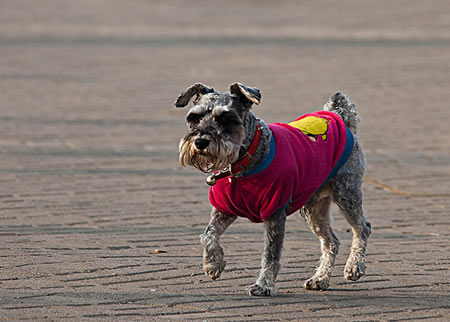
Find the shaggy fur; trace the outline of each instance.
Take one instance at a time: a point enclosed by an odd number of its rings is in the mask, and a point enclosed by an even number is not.
[[[269,145],[272,134],[270,128],[250,111],[253,104],[259,104],[262,95],[258,89],[236,83],[230,86],[230,93],[220,93],[205,85],[198,83],[193,85],[180,95],[175,103],[176,107],[185,107],[194,96],[194,105],[187,114],[185,123],[190,131],[180,140],[180,163],[184,166],[192,166],[200,171],[208,173],[222,170],[245,155],[252,141],[258,123],[262,132],[261,141],[251,161],[243,172],[234,175],[239,176],[257,166],[269,152]],[[306,220],[310,228],[320,241],[322,254],[319,265],[314,275],[304,283],[304,288],[309,289],[324,290],[329,287],[330,275],[339,247],[339,240],[330,225],[330,204],[335,202],[352,228],[353,236],[351,252],[344,270],[344,278],[355,281],[365,274],[365,253],[368,239],[371,232],[371,225],[366,219],[362,205],[363,198],[362,185],[365,166],[365,157],[356,135],[359,118],[356,106],[344,94],[336,93],[330,97],[323,109],[339,114],[354,135],[354,146],[350,157],[329,182],[313,195],[300,211]],[[255,283],[248,288],[248,294],[256,296],[275,296],[275,282],[279,271],[285,231],[285,223],[289,210],[289,206],[272,215],[264,224],[265,230],[265,244],[259,276]],[[213,207],[210,221],[200,240],[203,247],[203,271],[214,280],[219,278],[225,267],[224,253],[219,241],[222,234],[236,220],[237,216],[222,213]]]

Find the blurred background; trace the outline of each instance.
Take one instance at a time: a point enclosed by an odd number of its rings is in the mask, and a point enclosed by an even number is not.
[[[395,264],[406,277],[368,277],[388,302],[364,302],[364,295],[353,296],[377,318],[377,307],[389,306],[389,287],[408,284],[407,276],[417,275],[439,299],[437,285],[449,251],[441,249],[449,240],[449,206],[450,174],[449,90],[450,86],[450,4],[448,0],[304,1],[234,0],[223,1],[175,0],[76,0],[1,0],[0,5],[0,237],[2,260],[0,267],[1,303],[8,308],[6,318],[45,317],[49,309],[75,317],[117,317],[122,304],[141,293],[152,294],[147,301],[161,305],[151,311],[134,309],[134,315],[155,316],[190,310],[174,302],[170,307],[164,294],[187,293],[201,298],[194,306],[203,313],[207,309],[200,294],[210,292],[212,285],[202,278],[200,250],[197,237],[208,221],[209,206],[204,176],[178,165],[178,141],[184,133],[185,110],[173,108],[174,99],[191,84],[199,81],[224,92],[235,81],[261,89],[263,102],[253,110],[267,122],[288,122],[303,114],[320,108],[335,91],[343,91],[358,105],[362,119],[360,137],[368,159],[367,176],[397,189],[437,195],[423,199],[407,199],[366,183],[366,208],[375,232],[372,242],[371,272],[392,272]],[[257,273],[263,228],[242,221],[227,234],[230,276],[219,284],[229,294],[241,294]],[[285,272],[302,272],[294,279],[281,277],[280,292],[302,293],[301,283],[313,270],[319,255],[318,244],[302,220],[289,224]],[[340,215],[334,222],[343,241],[343,255],[350,244],[350,231]],[[432,309],[426,314],[439,318],[440,306],[419,295],[416,302]],[[333,315],[347,318],[353,304],[343,301]],[[404,242],[394,257],[384,261],[400,237]],[[298,266],[298,244],[308,259],[305,266]],[[61,297],[38,297],[56,289],[63,289]],[[89,303],[101,305],[100,294],[110,300],[110,306],[91,307]],[[67,304],[87,305],[89,314]],[[16,301],[24,293],[35,300]],[[365,284],[357,284],[356,289],[369,292]],[[427,275],[420,273],[426,265],[432,265]],[[314,294],[314,301],[323,304],[323,298]],[[154,249],[166,250],[155,257]],[[342,266],[346,256],[341,256],[338,267]],[[217,299],[229,306],[218,292]],[[274,305],[275,313],[283,308]]]
[[[0,44],[1,114],[4,120],[2,139],[14,145],[19,128],[26,126],[30,135],[35,125],[41,130],[47,121],[58,127],[53,136],[42,139],[26,138],[38,145],[63,150],[62,141],[81,149],[96,148],[112,145],[120,149],[146,146],[161,153],[170,153],[170,163],[175,159],[174,148],[183,131],[182,124],[185,111],[172,109],[172,102],[180,92],[197,80],[224,92],[232,82],[238,81],[262,89],[263,101],[255,112],[269,122],[292,120],[300,114],[319,108],[335,90],[347,93],[360,108],[363,119],[361,134],[369,153],[378,157],[388,154],[409,162],[413,159],[432,159],[447,163],[450,144],[446,122],[439,121],[450,116],[446,105],[450,80],[449,52],[450,38],[450,9],[447,1],[341,1],[337,4],[332,1],[198,1],[194,0],[158,1],[137,0],[129,1],[100,0],[92,1],[5,1],[0,4],[1,13]],[[93,125],[74,135],[68,133],[72,127],[60,123],[61,118],[67,121],[114,122],[113,131],[100,131]],[[164,122],[173,122],[170,133],[156,135],[144,125],[145,121],[160,128]],[[131,123],[136,125],[130,128],[123,125]]]

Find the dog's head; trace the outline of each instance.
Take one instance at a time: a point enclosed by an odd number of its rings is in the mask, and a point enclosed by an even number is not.
[[[185,107],[194,96],[194,106],[189,110],[186,116],[186,124],[189,130],[187,134],[181,139],[179,147],[180,154],[179,159],[182,166],[191,166],[205,173],[221,170],[238,159],[240,148],[246,136],[244,125],[244,121],[252,105],[259,104],[261,97],[260,91],[255,88],[245,86],[239,83],[231,84],[229,93],[221,93],[198,82],[190,87],[178,97],[175,103],[175,107]]]

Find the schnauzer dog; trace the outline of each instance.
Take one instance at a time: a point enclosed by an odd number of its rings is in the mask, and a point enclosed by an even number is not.
[[[236,83],[231,85],[229,94],[217,92],[212,88],[199,83],[191,86],[176,99],[175,107],[184,107],[193,99],[194,106],[189,110],[186,117],[187,133],[181,140],[179,147],[181,165],[193,167],[205,173],[211,173],[207,180],[210,187],[209,199],[212,205],[211,219],[205,231],[200,237],[203,248],[203,271],[214,280],[219,278],[225,267],[224,253],[219,241],[221,234],[239,217],[246,217],[254,222],[263,222],[265,229],[265,244],[259,276],[255,284],[248,287],[248,294],[256,296],[275,296],[275,282],[279,269],[287,216],[298,210],[320,241],[322,254],[319,266],[313,276],[303,284],[306,289],[326,290],[329,286],[330,272],[334,264],[340,242],[330,225],[329,206],[333,200],[343,213],[353,232],[351,251],[344,270],[344,278],[355,281],[365,274],[365,253],[368,239],[371,232],[371,225],[364,215],[362,185],[365,166],[365,157],[356,135],[359,118],[356,107],[345,95],[338,93],[332,95],[321,111],[301,116],[290,124],[276,123],[268,125],[251,112],[252,105],[260,103],[261,95],[258,89]]]

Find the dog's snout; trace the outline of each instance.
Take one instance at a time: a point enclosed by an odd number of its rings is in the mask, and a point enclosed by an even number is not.
[[[195,140],[195,145],[199,150],[203,150],[209,145],[210,141],[206,139],[200,138],[199,138]]]

